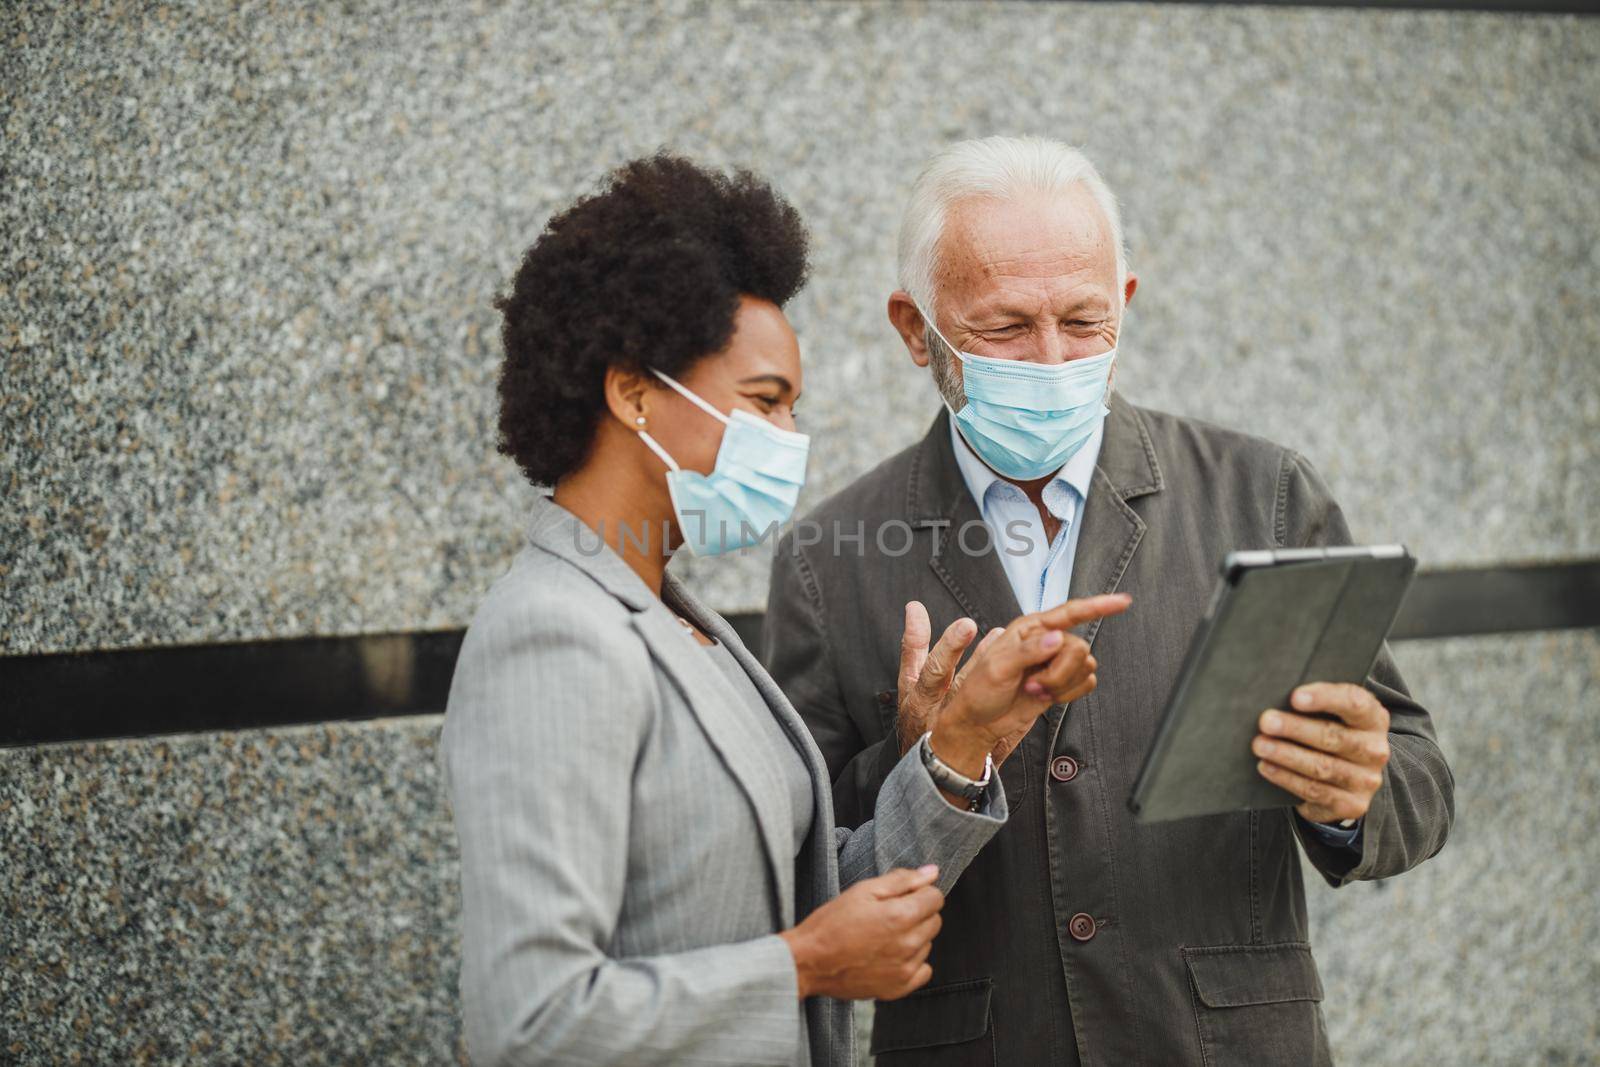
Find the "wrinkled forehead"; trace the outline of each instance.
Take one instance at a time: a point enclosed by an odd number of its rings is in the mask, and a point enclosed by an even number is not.
[[[1033,288],[1055,284],[1094,285],[1112,294],[1117,287],[1115,246],[1108,219],[1086,186],[1079,184],[1064,192],[1027,195],[1014,199],[971,197],[956,202],[948,209],[938,249],[938,265],[934,280],[939,296],[980,297],[991,289],[1022,285]]]

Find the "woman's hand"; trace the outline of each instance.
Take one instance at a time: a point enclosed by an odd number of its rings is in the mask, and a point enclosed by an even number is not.
[[[824,995],[840,999],[899,999],[927,983],[933,972],[927,961],[933,937],[939,932],[944,896],[935,885],[938,867],[927,865],[917,869],[903,868],[856,884],[817,909],[795,927],[781,933],[794,955],[800,996]]]
[[[927,650],[928,623],[925,609],[917,602],[908,603],[901,661],[899,736],[902,753],[927,729],[935,732],[931,743],[936,753],[960,772],[980,777],[986,752],[1001,763],[1048,706],[1077,699],[1095,689],[1097,664],[1083,639],[1065,632],[1068,628],[1124,611],[1132,600],[1124,593],[1071,600],[1051,610],[1021,617],[1006,628],[989,632],[959,674],[952,669],[977,630],[967,618],[952,623],[931,652]]]

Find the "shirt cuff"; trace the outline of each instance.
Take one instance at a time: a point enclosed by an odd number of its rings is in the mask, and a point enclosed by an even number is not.
[[[1328,845],[1355,850],[1359,848],[1359,841],[1365,819],[1357,820],[1354,826],[1347,828],[1334,824],[1330,824],[1306,820],[1296,812],[1296,817],[1309,827]]]

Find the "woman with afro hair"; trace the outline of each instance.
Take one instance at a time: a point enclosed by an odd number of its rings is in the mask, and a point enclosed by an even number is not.
[[[853,831],[835,827],[824,761],[797,714],[730,627],[664,570],[677,548],[708,555],[746,546],[787,519],[804,476],[806,444],[793,415],[802,382],[798,342],[782,308],[804,284],[808,237],[795,209],[752,173],[721,174],[667,154],[631,162],[547,224],[495,306],[504,314],[499,446],[546,495],[535,500],[523,549],[487,594],[468,631],[456,666],[440,748],[461,853],[463,1021],[468,1047],[476,1064],[853,1064],[849,998],[899,998],[925,984],[944,891],[1006,818],[1005,797],[984,756],[998,739],[1049,706],[1023,678],[1061,642],[1047,630],[986,640],[947,694],[933,734],[901,759],[881,789],[875,818]],[[945,680],[972,635],[963,628],[903,672],[902,688]]]

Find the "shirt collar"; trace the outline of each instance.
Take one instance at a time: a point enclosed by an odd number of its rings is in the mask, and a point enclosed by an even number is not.
[[[1098,421],[1091,435],[1046,484],[1042,497],[1047,508],[1058,519],[1067,517],[1062,513],[1066,510],[1058,488],[1068,487],[1079,502],[1086,500],[1102,441],[1105,422],[1103,418]],[[981,512],[986,510],[986,496],[993,486],[1002,482],[1010,483],[980,459],[961,436],[953,417],[949,422],[952,446],[960,473]]]

